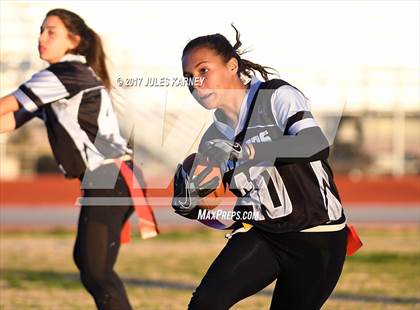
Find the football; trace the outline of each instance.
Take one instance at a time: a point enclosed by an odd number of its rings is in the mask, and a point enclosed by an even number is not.
[[[184,160],[182,165],[184,170],[188,174],[190,178],[197,175],[205,169],[210,166],[212,168],[209,174],[204,178],[200,184],[204,184],[209,181],[216,177],[217,177],[219,181],[216,189],[200,200],[199,208],[209,209],[213,209],[217,207],[221,202],[225,194],[226,190],[224,182],[222,180],[222,176],[220,168],[211,164],[203,156],[198,153],[191,154]]]

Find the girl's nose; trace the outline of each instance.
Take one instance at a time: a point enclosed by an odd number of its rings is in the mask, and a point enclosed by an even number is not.
[[[193,78],[194,80],[192,81],[194,85],[194,88],[199,89],[203,88],[204,82],[204,78],[202,81],[201,77],[198,76]]]

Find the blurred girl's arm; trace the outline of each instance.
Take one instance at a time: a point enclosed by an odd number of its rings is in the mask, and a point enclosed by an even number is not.
[[[23,107],[18,103],[17,99],[13,95],[9,95],[2,98],[0,98],[0,133],[3,133],[15,130],[36,116],[39,116],[39,113],[33,113],[29,112]]]
[[[16,99],[13,95],[8,95],[1,98],[0,99],[0,116],[2,116],[8,113],[17,111],[19,109],[19,105],[17,100]]]
[[[0,133],[2,133],[14,130],[16,128],[16,124],[15,117],[13,112],[17,111],[19,109],[19,105],[16,99],[13,95],[8,95],[1,98],[0,99]]]
[[[13,112],[10,112],[0,116],[0,133],[4,133],[6,132],[13,131],[15,128],[16,130],[16,124],[15,117]]]

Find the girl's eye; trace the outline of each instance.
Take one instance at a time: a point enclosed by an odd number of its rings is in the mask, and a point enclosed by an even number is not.
[[[206,68],[202,68],[199,70],[200,74],[204,74],[208,72],[208,69]]]
[[[51,37],[52,36],[55,34],[53,31],[48,31],[48,33]]]

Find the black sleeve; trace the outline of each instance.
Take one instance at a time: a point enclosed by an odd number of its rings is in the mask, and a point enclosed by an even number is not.
[[[329,152],[329,143],[319,127],[311,127],[302,130],[294,136],[283,136],[278,140],[253,144],[255,151],[254,159],[258,161],[267,161],[274,164],[275,161],[285,163],[296,163],[309,162],[328,158]]]
[[[35,117],[42,118],[41,111],[42,110],[37,110],[37,111],[33,113],[29,112],[24,108],[21,105],[20,108],[16,111],[12,114],[14,114],[15,122],[15,128],[17,129]]]

